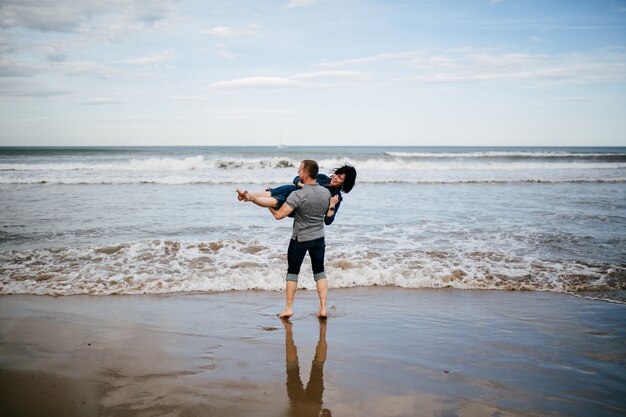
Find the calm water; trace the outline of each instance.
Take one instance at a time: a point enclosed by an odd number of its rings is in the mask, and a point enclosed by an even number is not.
[[[267,185],[291,182],[301,159],[316,159],[325,173],[347,161],[358,169],[357,187],[346,196],[334,224],[327,228],[327,270],[333,287],[381,285],[419,287],[491,288],[505,290],[548,290],[626,302],[626,148],[270,148],[183,148],[0,148],[0,293],[67,294],[112,294],[259,289],[282,290],[291,220],[276,221],[266,210],[236,200],[235,188],[262,189]],[[314,288],[307,261],[301,275],[301,286]]]

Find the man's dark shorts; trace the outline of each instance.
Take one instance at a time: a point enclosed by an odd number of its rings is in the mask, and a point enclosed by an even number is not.
[[[309,241],[303,242],[299,242],[295,239],[291,239],[288,250],[288,269],[286,277],[287,281],[297,281],[301,266],[307,251],[309,252],[315,281],[326,278],[324,270],[325,242],[324,236],[323,237]]]

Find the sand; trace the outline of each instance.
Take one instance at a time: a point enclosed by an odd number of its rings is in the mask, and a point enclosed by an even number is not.
[[[287,324],[275,316],[283,307],[282,292],[242,292],[99,297],[91,296],[51,297],[13,295],[0,297],[0,416],[449,416],[626,416],[626,306],[553,293],[443,290],[413,290],[377,287],[330,290],[330,319],[324,324],[315,317],[317,300],[315,291],[298,291],[293,319]]]

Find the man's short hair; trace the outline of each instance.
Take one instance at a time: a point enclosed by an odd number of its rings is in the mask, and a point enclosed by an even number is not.
[[[312,160],[303,160],[302,162],[304,170],[309,174],[310,178],[315,179],[317,176],[319,172],[319,167],[316,161]]]

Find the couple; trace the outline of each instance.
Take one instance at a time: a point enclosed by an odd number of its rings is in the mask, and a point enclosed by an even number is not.
[[[328,286],[324,268],[325,242],[324,237],[324,224],[332,224],[342,199],[341,191],[348,192],[353,188],[356,178],[356,171],[353,167],[345,165],[335,170],[331,177],[320,174],[317,162],[310,160],[303,160],[293,184],[281,186],[276,188],[254,193],[237,189],[239,201],[252,202],[259,206],[268,208],[278,221],[292,214],[294,218],[293,231],[288,250],[288,267],[286,279],[286,307],[278,316],[286,319],[293,315],[292,307],[297,287],[298,274],[306,253],[309,252],[315,281],[320,301],[320,309],[318,317],[323,319],[327,318],[326,299]]]

